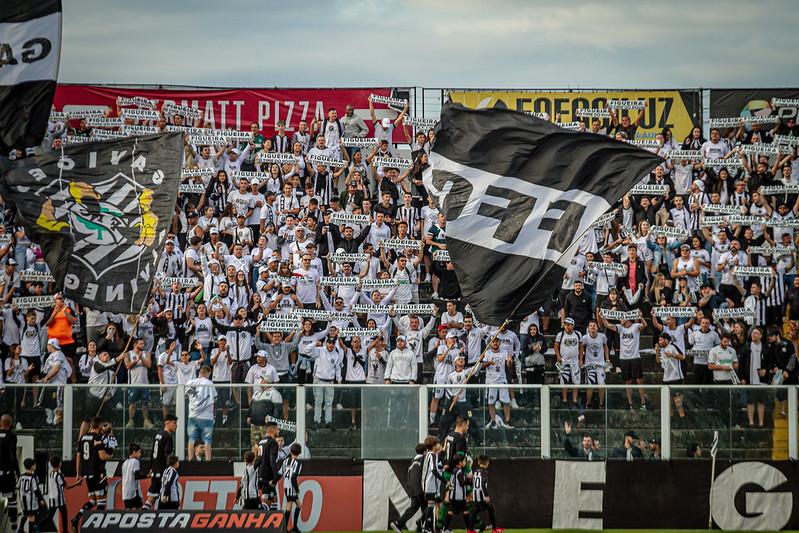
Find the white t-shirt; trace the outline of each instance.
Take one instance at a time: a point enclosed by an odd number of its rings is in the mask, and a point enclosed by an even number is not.
[[[582,335],[576,330],[569,334],[564,331],[560,331],[557,335],[555,341],[559,346],[559,350],[562,361],[565,364],[579,364],[579,347]]]
[[[231,369],[227,357],[227,353],[222,353],[216,361],[216,362],[213,366],[212,378],[215,383],[225,383],[231,381]],[[219,351],[219,347],[216,347],[211,350],[210,360],[212,361],[213,359]]]
[[[200,367],[199,361],[191,361],[185,364],[180,360],[174,362],[175,367],[175,371],[177,378],[177,382],[180,384],[185,384],[197,377],[197,373]]]
[[[640,331],[637,324],[633,323],[630,327],[625,327],[620,324],[616,326],[620,335],[620,343],[621,347],[620,352],[620,360],[627,360],[640,359],[640,354],[639,350],[640,344]]]
[[[189,398],[189,418],[194,418],[214,420],[214,404],[217,394],[213,382],[206,378],[201,377],[193,379],[186,384],[190,386],[187,390],[187,394]]]
[[[708,358],[708,363],[725,366],[729,366],[738,361],[737,355],[734,349],[730,345],[725,349],[719,345],[711,349]],[[714,381],[719,382],[727,382],[731,380],[730,374],[730,370],[713,370]]]
[[[605,363],[605,357],[604,346],[608,343],[605,334],[598,332],[596,337],[593,337],[589,334],[583,335],[581,341],[584,347],[584,364],[597,363]]]
[[[507,352],[501,349],[495,353],[490,347],[485,353],[484,362],[493,362],[493,364],[486,367],[486,384],[507,384],[506,371],[506,363],[509,356]]]
[[[167,352],[163,352],[158,357],[158,366],[162,368],[162,375],[163,383],[168,384],[174,384],[178,383],[177,376],[174,365],[176,356],[174,353],[170,356]],[[166,363],[168,358],[171,360],[171,364]]]

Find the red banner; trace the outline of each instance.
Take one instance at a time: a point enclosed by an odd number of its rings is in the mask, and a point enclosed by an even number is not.
[[[309,124],[314,117],[326,117],[329,108],[336,108],[339,118],[343,116],[347,103],[355,106],[355,113],[371,126],[368,102],[369,94],[391,96],[391,89],[225,89],[199,90],[134,89],[81,85],[59,85],[56,90],[54,102],[57,111],[64,111],[111,106],[115,110],[117,96],[129,98],[139,96],[162,103],[169,102],[201,109],[204,113],[203,124],[220,129],[231,126],[238,131],[249,131],[250,122],[258,122],[263,135],[271,136],[275,133],[277,121],[284,121],[289,135],[298,129],[300,120],[307,120]],[[375,104],[378,119],[396,117],[398,113],[381,104]]]
[[[324,476],[304,477],[300,476],[299,481],[299,491],[302,508],[299,524],[300,531],[359,531],[362,527],[362,476]],[[241,508],[233,504],[240,479],[233,477],[181,477],[179,481],[181,486],[181,510],[216,510]],[[74,516],[88,498],[85,484],[65,492],[69,517]],[[120,478],[116,477],[109,479],[108,509],[123,509]],[[283,481],[280,480],[277,493],[280,497],[281,510],[284,506],[283,495]],[[146,496],[150,482],[148,478],[141,482],[142,493]],[[67,478],[68,485],[74,482],[74,478]]]

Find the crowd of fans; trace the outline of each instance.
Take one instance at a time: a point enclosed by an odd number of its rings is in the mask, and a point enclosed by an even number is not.
[[[680,144],[667,128],[657,135],[655,150],[666,159],[641,183],[655,186],[624,196],[611,217],[587,232],[553,299],[512,329],[481,326],[462,302],[456,274],[446,255],[446,222],[422,184],[434,131],[414,131],[405,125],[407,106],[396,119],[377,119],[370,100],[371,124],[365,124],[349,104],[341,118],[333,108],[288,136],[281,122],[274,137],[261,134],[259,123],[251,123],[249,140],[229,139],[219,146],[194,145],[186,134],[183,184],[200,186],[180,193],[150,299],[141,315],[116,315],[78,306],[56,294],[53,305],[22,309],[12,304],[16,296],[49,295],[52,282],[20,274],[47,271],[40,249],[30,241],[8,205],[2,214],[7,239],[0,244],[2,323],[4,382],[58,384],[82,381],[96,385],[86,394],[87,417],[123,404],[120,391],[102,386],[110,382],[149,385],[159,392],[164,416],[175,407],[174,384],[188,384],[193,393],[192,439],[209,444],[213,423],[228,424],[230,410],[247,408],[255,443],[266,416],[287,419],[296,398],[280,384],[321,384],[313,396],[314,425],[333,427],[332,407],[352,408],[352,425],[359,398],[336,394],[324,384],[422,383],[424,361],[434,361],[434,385],[460,385],[486,349],[476,380],[498,387],[488,390],[489,426],[508,426],[518,398],[508,382],[543,383],[551,343],[543,334],[560,325],[553,347],[562,383],[604,384],[605,372],[619,369],[626,383],[643,383],[639,336],[651,325],[657,335],[656,357],[664,366],[664,383],[684,383],[686,357],[693,358],[694,383],[795,383],[799,372],[796,345],[799,328],[799,282],[796,278],[796,225],[799,195],[791,189],[774,192],[774,185],[792,184],[797,172],[796,144],[773,144],[774,135],[799,137],[796,121],[778,122],[774,130],[754,126],[712,131],[707,141],[698,127]],[[66,140],[120,128],[90,128],[85,119],[52,121],[40,151],[60,150]],[[49,424],[61,422],[61,386],[51,393],[13,388],[14,407],[45,407]],[[127,390],[127,426],[152,427],[150,388]],[[608,131],[598,119],[582,125],[585,131],[634,140],[639,121],[612,112]],[[420,286],[430,283],[435,306],[404,314],[398,306],[419,303]],[[442,398],[453,399],[456,392],[437,387],[430,406],[430,424],[438,425]],[[746,155],[741,146],[778,146],[775,155]],[[757,407],[761,426],[764,396],[751,389],[750,422]],[[382,158],[408,154],[408,168],[381,166]],[[156,127],[185,126],[183,116],[162,114]],[[741,318],[716,316],[719,309],[748,308]],[[376,139],[362,150],[344,139]],[[324,156],[342,163],[314,164],[312,156]],[[760,267],[756,275],[735,273],[742,266]],[[658,312],[660,307],[684,309],[671,315]],[[584,403],[563,391],[564,403]],[[251,384],[244,394],[228,384]],[[674,408],[682,415],[681,398],[674,396]],[[586,403],[605,401],[602,391]],[[726,160],[709,167],[703,158]],[[647,408],[643,390],[638,407]],[[613,314],[633,310],[634,316]]]

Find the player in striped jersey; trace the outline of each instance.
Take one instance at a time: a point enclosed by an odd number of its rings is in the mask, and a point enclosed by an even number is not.
[[[258,472],[255,466],[255,453],[251,451],[247,451],[244,455],[245,467],[241,477],[241,482],[237,490],[234,502],[237,505],[241,500],[243,509],[253,509],[255,510],[262,509],[258,492]]]
[[[61,467],[61,459],[57,456],[52,456],[49,460],[52,470],[49,475],[48,480],[48,500],[50,511],[54,515],[56,511],[60,512],[61,526],[61,531],[65,533],[69,530],[69,518],[64,494],[64,490],[70,489],[82,484],[82,479],[78,479],[75,483],[67,486]]]
[[[286,503],[284,514],[285,523],[287,527],[289,518],[291,515],[293,527],[291,529],[287,529],[287,533],[300,533],[298,526],[301,510],[301,502],[299,498],[299,485],[298,480],[302,467],[301,463],[297,460],[302,451],[302,446],[296,442],[291,445],[290,454],[283,462],[281,469],[281,474],[283,478],[285,499]]]
[[[440,489],[443,479],[439,457],[441,446],[440,440],[434,436],[429,436],[423,441],[426,449],[422,469],[422,481],[424,496],[427,506],[423,514],[423,531],[429,533],[433,531],[434,524],[436,513],[436,504],[441,502],[440,493]]]
[[[472,494],[472,523],[474,524],[480,512],[487,510],[490,522],[483,529],[492,529],[492,533],[503,533],[505,528],[497,528],[493,505],[488,490],[488,469],[490,461],[488,455],[480,455],[477,460],[478,466],[473,469],[472,478],[472,485],[473,489]]]
[[[19,492],[19,500],[22,513],[26,520],[23,526],[23,531],[27,533],[39,532],[35,522],[39,510],[47,508],[41,491],[38,479],[34,473],[36,467],[34,459],[26,458],[23,463],[26,472],[19,477],[16,487]]]
[[[445,518],[444,525],[444,530],[448,530],[452,517],[456,514],[463,516],[467,531],[472,531],[471,515],[468,510],[467,503],[467,498],[468,488],[471,483],[471,479],[464,470],[464,466],[466,462],[465,456],[460,455],[456,455],[450,464],[450,479],[447,485],[447,494],[449,502],[449,510]]]
[[[177,469],[179,466],[178,456],[172,455],[168,459],[168,468],[163,472],[162,479],[161,488],[159,496],[159,509],[179,509],[180,498],[179,491],[179,475]]]

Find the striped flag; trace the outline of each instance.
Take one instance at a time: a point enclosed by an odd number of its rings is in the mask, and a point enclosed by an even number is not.
[[[457,104],[448,104],[443,107],[427,169],[423,178],[426,189],[446,219],[446,244],[464,296],[477,319],[484,324],[498,325],[509,319],[521,319],[537,309],[559,284],[584,232],[634,185],[663,160],[658,156],[629,144],[600,135],[568,131],[541,119],[506,109],[471,110]]]
[[[714,435],[710,450],[711,457],[714,458],[716,457],[718,451],[719,441],[719,435],[718,431],[714,431]]]
[[[10,148],[23,148],[36,146],[41,143],[45,133],[54,96],[59,65],[61,38],[61,0],[3,0],[0,4],[0,145],[1,155],[7,156]]]

